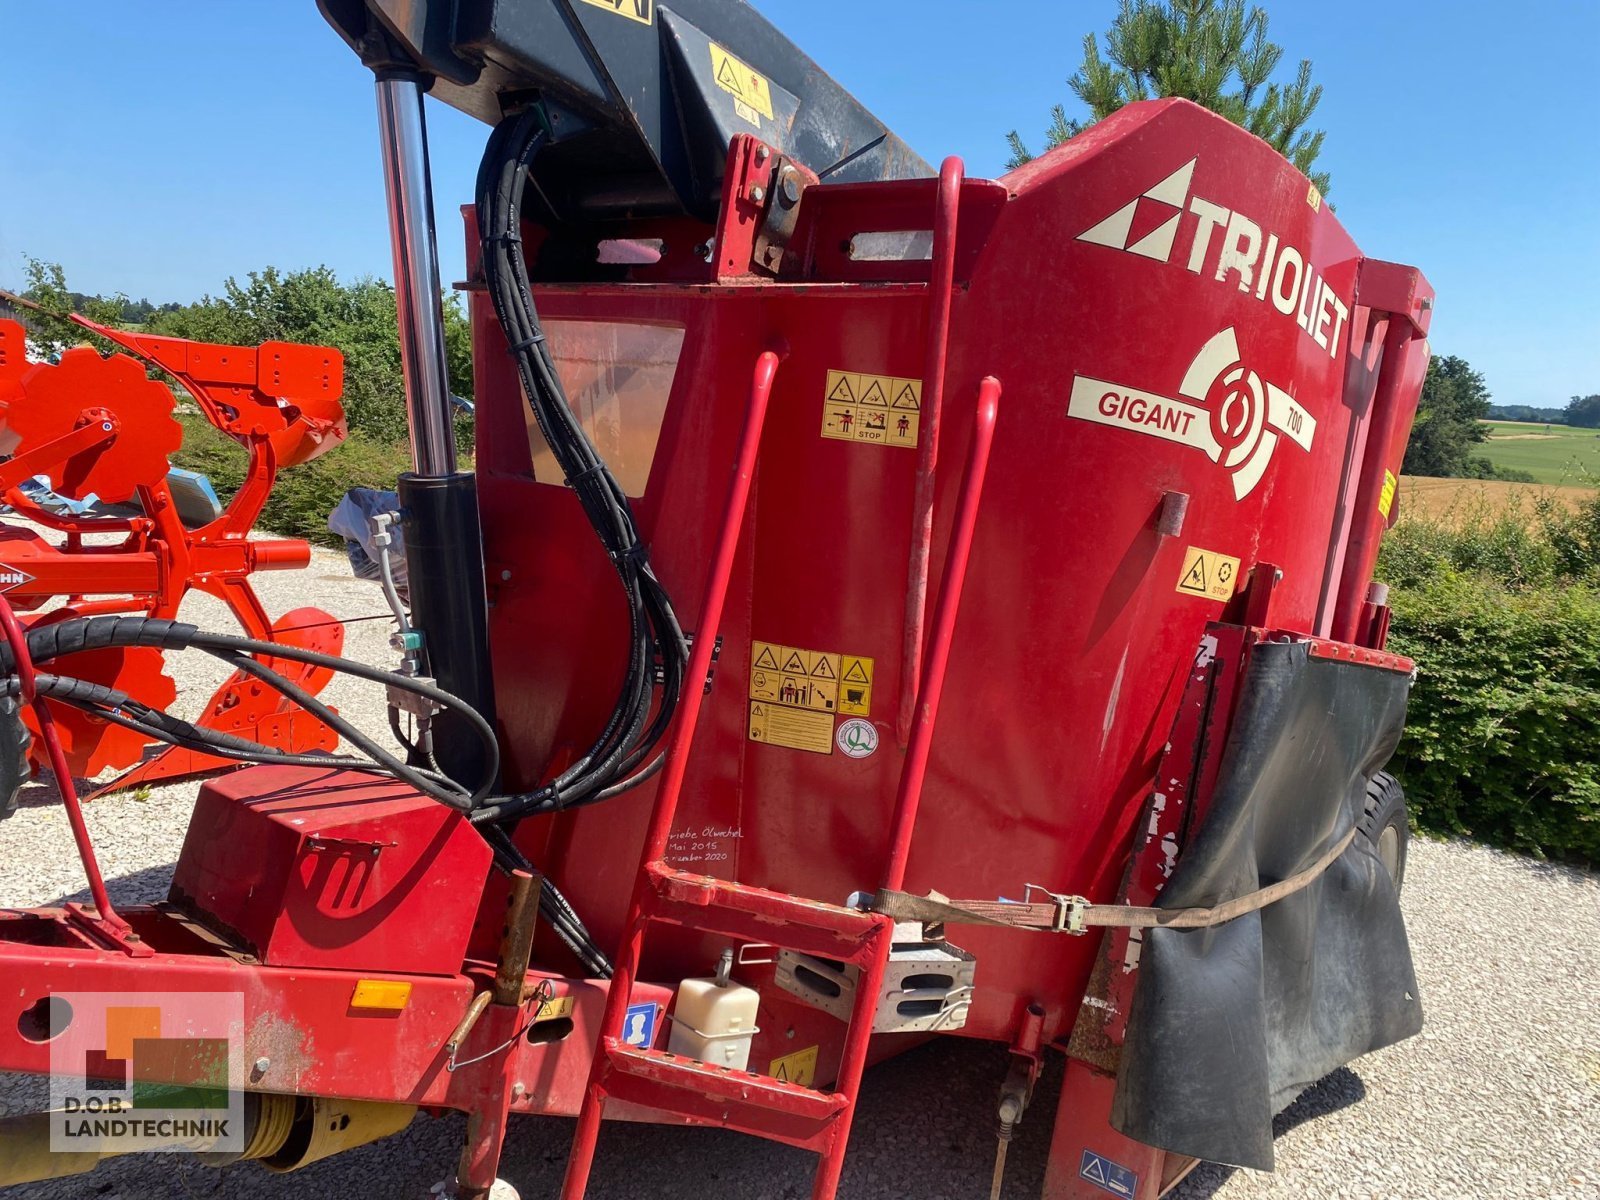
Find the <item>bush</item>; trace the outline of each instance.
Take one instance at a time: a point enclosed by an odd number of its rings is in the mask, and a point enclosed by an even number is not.
[[[1511,591],[1480,577],[1447,572],[1421,585],[1394,591],[1392,648],[1420,663],[1406,730],[1393,769],[1404,783],[1413,814],[1423,828],[1461,834],[1543,856],[1600,862],[1600,594],[1583,585]]]
[[[400,442],[406,435],[402,366],[397,331],[396,304],[393,287],[380,279],[362,278],[344,284],[326,267],[284,272],[270,268],[250,273],[245,284],[229,277],[220,297],[207,296],[198,302],[152,315],[149,327],[152,332],[205,341],[251,346],[270,340],[330,345],[342,351],[345,362],[344,407],[351,427],[380,442]],[[446,296],[443,311],[451,390],[462,397],[472,397],[469,325],[458,296]]]
[[[1600,862],[1600,501],[1600,494],[1574,510],[1540,501],[1529,510],[1478,511],[1453,524],[1409,519],[1392,530],[1380,561],[1380,574],[1392,584],[1392,648],[1420,664],[1406,729],[1392,767],[1405,784],[1414,820],[1424,829],[1470,836],[1523,852],[1590,863]]]
[[[262,528],[283,536],[300,537],[315,544],[342,547],[344,542],[328,530],[327,517],[348,489],[360,486],[393,490],[399,473],[412,469],[408,446],[381,442],[355,431],[344,444],[316,459],[282,471],[258,522]],[[199,416],[182,417],[185,432],[183,445],[174,459],[175,464],[208,475],[224,502],[234,494],[243,480],[247,463],[247,452]]]

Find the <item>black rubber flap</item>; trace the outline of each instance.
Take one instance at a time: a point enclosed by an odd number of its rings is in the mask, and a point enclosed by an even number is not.
[[[1112,1114],[1113,1126],[1138,1141],[1202,1159],[1269,1170],[1273,1167],[1272,1117],[1307,1087],[1357,1056],[1416,1034],[1423,1016],[1396,891],[1367,839],[1359,835],[1334,864],[1308,887],[1264,909],[1208,930],[1147,929]],[[1215,905],[1294,875],[1314,863],[1362,818],[1366,783],[1390,758],[1402,729],[1410,678],[1394,671],[1312,657],[1305,643],[1267,643],[1254,648],[1209,813],[1187,843],[1158,904],[1165,908]]]

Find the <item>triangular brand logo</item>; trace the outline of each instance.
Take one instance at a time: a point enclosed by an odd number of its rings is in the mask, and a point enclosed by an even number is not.
[[[25,571],[6,563],[0,563],[0,592],[4,592],[33,581],[35,577]]]
[[[1169,258],[1187,198],[1197,159],[1191,160],[1078,236],[1077,240],[1130,252],[1164,263]]]

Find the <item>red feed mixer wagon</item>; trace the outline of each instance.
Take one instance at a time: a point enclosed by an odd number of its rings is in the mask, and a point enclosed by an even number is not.
[[[995,1195],[1047,1049],[1067,1062],[1043,1195],[1151,1200],[1201,1158],[1270,1168],[1272,1116],[1337,1065],[1416,1033],[1422,1014],[1397,898],[1404,862],[1404,800],[1383,768],[1399,737],[1414,665],[1386,652],[1385,589],[1372,578],[1427,360],[1432,291],[1417,270],[1364,257],[1307,179],[1252,135],[1183,100],[1137,103],[997,182],[927,166],[750,7],[718,0],[322,0],[322,12],[376,75],[416,471],[401,480],[411,607],[401,642],[425,672],[367,670],[417,731],[406,760],[344,736],[355,753],[250,766],[202,787],[166,904],[110,912],[76,907],[0,914],[0,1069],[59,1074],[63,1045],[99,1018],[81,993],[233,997],[226,1080],[241,1097],[239,1142],[190,1147],[287,1170],[396,1130],[420,1109],[470,1114],[456,1189],[489,1194],[511,1113],[577,1116],[563,1197],[583,1196],[603,1118],[722,1126],[816,1152],[815,1197],[835,1195],[864,1067],[942,1034],[1002,1041],[1012,1054],[998,1091]],[[478,406],[475,472],[457,471],[444,369],[423,92],[493,126],[465,222]],[[217,648],[218,638],[182,626],[92,627],[10,642],[11,691],[58,696],[78,644]],[[8,1122],[6,1182],[87,1168],[110,1147],[64,1154],[58,1112]],[[192,1085],[181,1055],[134,1056],[135,1079]]]

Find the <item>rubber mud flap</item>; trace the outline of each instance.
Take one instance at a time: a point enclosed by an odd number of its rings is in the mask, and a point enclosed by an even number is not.
[[[1418,1033],[1423,1013],[1396,891],[1367,839],[1358,836],[1325,873],[1302,890],[1261,910],[1212,928],[1146,930],[1111,1122],[1129,1137],[1176,1153],[1263,1170],[1273,1169],[1272,1118],[1306,1088],[1354,1058]],[[1315,861],[1362,819],[1367,781],[1390,759],[1403,727],[1410,676],[1377,667],[1313,658],[1306,643],[1271,643],[1254,647],[1209,811],[1187,843],[1157,904],[1162,908],[1210,906],[1287,878]]]

